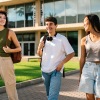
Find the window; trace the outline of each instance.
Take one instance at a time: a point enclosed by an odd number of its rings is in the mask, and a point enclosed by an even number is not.
[[[44,16],[45,18],[49,16],[54,16],[54,4],[53,0],[49,0],[47,1],[45,0],[44,3]]]
[[[69,41],[75,52],[75,56],[78,56],[78,32],[76,31],[70,31],[68,32],[67,33],[67,37]]]
[[[84,1],[78,0],[78,22],[83,22],[83,20],[85,16],[85,15],[89,13],[89,1],[91,0],[82,0]]]
[[[33,26],[33,4],[26,4],[25,7],[25,25],[26,27],[31,26]]]
[[[7,10],[8,14],[8,18],[9,22],[8,24],[9,28],[15,28],[16,15],[16,11],[15,6],[11,6],[9,7],[8,8],[8,12]],[[12,15],[13,15],[13,16],[12,17]]]
[[[99,16],[100,19],[100,0],[95,0],[97,1],[91,0],[91,1],[90,4],[91,2],[90,6],[91,10],[90,8],[91,13],[96,14]]]
[[[17,27],[24,27],[25,14],[24,13],[24,5],[19,5],[17,6],[16,7],[16,13],[17,17],[16,18],[17,23]]]
[[[58,24],[62,24],[66,23],[65,20],[65,1],[63,0],[55,0],[54,5],[54,10],[55,8],[54,13],[54,15],[57,19]]]
[[[67,7],[65,8],[66,14],[66,23],[76,23],[77,21],[76,22],[77,16],[77,0],[66,0],[65,6]]]
[[[26,33],[28,34],[24,33],[22,34],[17,34],[17,37],[20,42],[23,41],[35,41],[35,33]]]
[[[36,24],[32,24],[35,23],[35,13],[36,13],[35,9],[35,5],[33,3],[29,3],[27,4],[17,5],[13,6],[9,6],[7,7],[8,17],[9,22],[8,25],[9,28],[16,28],[23,27],[27,27],[35,25]]]

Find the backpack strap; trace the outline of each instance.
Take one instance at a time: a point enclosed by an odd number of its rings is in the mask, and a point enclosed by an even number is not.
[[[45,45],[47,37],[49,35],[44,35],[43,40]]]
[[[44,35],[43,39],[44,43],[44,47],[45,46],[46,40],[48,35]],[[40,66],[41,67],[42,60],[42,56],[41,55]],[[42,51],[43,53],[43,48]]]

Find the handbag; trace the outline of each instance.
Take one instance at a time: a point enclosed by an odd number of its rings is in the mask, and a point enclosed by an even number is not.
[[[20,62],[22,58],[21,51],[17,52],[15,52],[10,54],[11,58],[13,63],[19,63]],[[13,42],[12,40],[10,46],[11,49],[15,49],[16,47],[14,43]],[[6,41],[6,45],[7,45],[7,41],[9,33],[9,29],[8,29]]]

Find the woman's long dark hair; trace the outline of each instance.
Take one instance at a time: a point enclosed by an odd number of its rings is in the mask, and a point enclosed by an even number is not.
[[[3,11],[0,11],[0,14],[4,14],[6,18],[6,22],[4,26],[6,29],[8,27],[8,23],[7,12]]]
[[[84,17],[87,17],[94,30],[94,31],[99,33],[100,31],[100,22],[99,17],[95,14],[89,14]],[[90,33],[89,31],[88,33]]]

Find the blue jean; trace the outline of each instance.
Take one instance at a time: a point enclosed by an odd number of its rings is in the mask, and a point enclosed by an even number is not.
[[[48,100],[58,100],[59,93],[61,85],[61,76],[62,76],[61,72],[59,72],[55,70],[49,73],[42,72],[42,77],[44,81],[44,84],[46,88],[46,92],[47,94]]]

